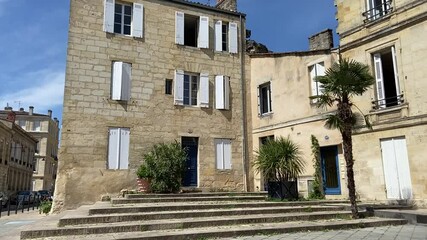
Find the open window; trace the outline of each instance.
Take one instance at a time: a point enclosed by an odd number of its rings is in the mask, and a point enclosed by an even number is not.
[[[131,36],[141,38],[143,37],[143,14],[144,10],[142,4],[122,2],[113,0],[104,0],[104,23],[103,28],[105,32],[113,33]]]
[[[400,92],[396,59],[395,46],[385,49],[373,55],[374,66],[375,72],[376,86],[377,100],[373,102],[374,104],[374,109],[378,109],[388,107],[395,106],[403,103],[403,96]]]
[[[209,75],[206,73],[202,73],[198,74],[185,72],[181,70],[176,70],[175,75],[174,101],[175,105],[195,106],[199,106],[203,108],[209,108]]]
[[[220,51],[225,52],[227,51],[231,53],[236,53],[238,52],[237,31],[237,23],[232,22],[228,23],[219,20],[215,22],[215,51],[222,52]]]
[[[194,47],[203,48],[209,48],[209,18],[205,16],[197,16],[181,13],[183,12],[176,12],[176,43],[180,45],[190,46]]]
[[[258,101],[259,115],[261,116],[272,112],[272,108],[271,91],[271,82],[267,82],[267,83],[258,86]]]
[[[385,15],[386,15],[392,11],[392,1],[390,0],[366,0],[367,11],[363,14],[366,18],[367,21],[375,20],[380,18]]]
[[[324,89],[322,84],[320,82],[316,81],[316,77],[325,75],[325,70],[324,63],[322,62],[318,63],[317,63],[309,67],[310,78],[311,82],[311,96],[318,96],[322,94]],[[311,101],[315,102],[316,98]]]

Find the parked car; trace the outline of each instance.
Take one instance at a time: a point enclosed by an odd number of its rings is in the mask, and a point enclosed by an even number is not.
[[[47,190],[39,190],[38,193],[40,197],[40,200],[43,201],[52,201],[52,197],[51,193]]]
[[[18,191],[16,199],[18,204],[19,203],[22,202],[24,204],[33,203],[34,201],[34,195],[32,191]]]
[[[2,206],[6,206],[9,199],[8,195],[4,192],[0,192],[0,203]]]

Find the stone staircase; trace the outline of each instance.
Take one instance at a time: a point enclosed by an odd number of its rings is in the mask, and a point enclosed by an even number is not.
[[[21,239],[143,239],[196,239],[229,237],[308,231],[369,227],[388,225],[406,224],[407,220],[370,217],[366,211],[361,212],[367,217],[353,221],[346,201],[308,201],[284,202],[266,201],[266,193],[187,193],[185,194],[130,194],[122,198],[113,199],[109,202],[100,202],[92,206],[84,206],[74,211],[69,212],[52,225],[47,224],[21,232]]]

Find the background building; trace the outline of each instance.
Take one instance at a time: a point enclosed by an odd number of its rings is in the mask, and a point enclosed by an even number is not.
[[[426,62],[427,50],[427,2],[423,0],[370,1],[360,0],[336,0],[338,24],[338,30],[340,37],[340,49],[343,57],[354,59],[370,66],[376,79],[376,85],[364,95],[355,99],[356,104],[365,114],[369,115],[373,126],[373,131],[366,129],[357,132],[354,138],[355,175],[357,191],[361,199],[392,201],[398,200],[413,201],[422,206],[427,206],[427,189],[426,180],[427,164],[424,157],[426,152],[425,148],[427,141],[427,99],[426,94],[427,84],[425,80],[427,76]]]
[[[54,205],[56,210],[96,202],[103,195],[114,195],[124,188],[136,188],[136,170],[143,160],[141,155],[156,143],[177,141],[189,149],[186,175],[183,181],[184,186],[202,189],[245,190],[247,186],[247,160],[245,156],[245,135],[244,106],[245,72],[244,65],[245,16],[234,9],[222,9],[181,0],[90,1],[72,0],[71,5],[67,64],[59,170]]]
[[[59,128],[59,122],[56,118],[52,119],[52,111],[48,110],[48,114],[40,114],[34,112],[34,108],[30,106],[28,111],[24,111],[24,109],[20,107],[19,111],[13,111],[16,115],[15,123],[37,140],[37,146],[34,161],[30,163],[34,172],[31,185],[33,191],[42,190],[48,190],[53,191],[55,184],[57,165],[58,160],[57,156],[58,150]],[[0,111],[0,117],[5,116],[13,110],[10,108],[6,107],[4,111]]]

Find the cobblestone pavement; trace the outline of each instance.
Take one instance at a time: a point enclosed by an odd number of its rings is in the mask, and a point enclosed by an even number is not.
[[[315,232],[306,232],[272,235],[261,235],[244,237],[234,238],[222,238],[225,239],[256,240],[278,240],[282,239],[289,240],[326,240],[330,239],[335,240],[427,240],[427,225],[420,224],[418,225],[412,225],[390,226],[381,227],[346,230],[325,231]]]

